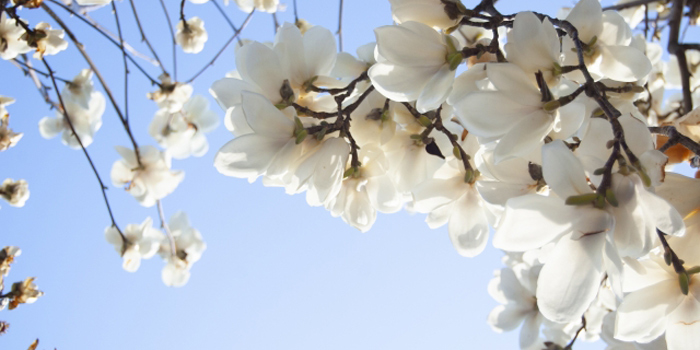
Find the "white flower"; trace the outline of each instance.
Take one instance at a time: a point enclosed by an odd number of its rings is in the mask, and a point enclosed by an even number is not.
[[[175,159],[182,159],[190,156],[201,157],[207,152],[209,147],[205,134],[213,130],[217,127],[219,122],[216,113],[208,109],[209,105],[207,99],[200,95],[196,95],[186,103],[181,110],[175,113],[169,113],[166,109],[162,109],[157,112],[149,128],[149,132],[162,147],[166,148]]]
[[[156,201],[163,198],[174,191],[184,177],[183,171],[171,171],[171,165],[170,156],[152,146],[145,146],[139,147],[140,165],[134,151],[125,147],[115,146],[116,150],[124,158],[115,162],[112,168],[111,177],[114,186],[122,187],[126,186],[126,191],[136,198],[140,204],[146,207],[150,207],[154,205]]]
[[[34,53],[33,57],[37,59],[41,59],[46,55],[54,55],[68,48],[68,42],[63,39],[65,34],[63,30],[53,30],[48,23],[42,22],[35,27],[35,36],[42,36],[30,44],[30,45],[36,48],[36,52]]]
[[[500,140],[494,151],[494,157],[496,163],[515,157],[522,157],[532,152],[542,145],[543,139],[552,132],[559,138],[566,139],[574,134],[582,124],[585,114],[585,107],[577,102],[571,102],[560,108],[546,108],[547,102],[542,100],[542,94],[531,77],[518,66],[510,63],[491,63],[485,65],[487,76],[497,91],[477,91],[469,93],[455,104],[455,111],[463,126],[471,133],[488,140]]]
[[[472,257],[479,255],[485,248],[489,234],[487,211],[484,203],[475,186],[473,179],[467,182],[465,178],[465,172],[463,164],[454,157],[450,157],[450,160],[441,166],[432,177],[419,184],[413,190],[414,208],[417,212],[429,213],[426,221],[431,228],[436,228],[448,224],[448,229],[450,240],[457,251],[461,256]],[[465,152],[473,154],[479,147],[475,137],[469,134],[463,143]]]
[[[126,242],[125,242],[116,227],[110,226],[105,229],[105,237],[108,242],[113,245],[115,249],[123,258],[123,269],[129,272],[136,272],[140,266],[141,259],[147,259],[153,257],[159,249],[161,240],[163,235],[160,231],[152,227],[152,220],[149,216],[140,224],[129,224],[122,232]]]
[[[203,50],[205,44],[208,39],[208,35],[204,27],[204,21],[198,17],[194,17],[186,21],[186,27],[183,21],[180,21],[177,26],[176,40],[177,44],[181,46],[184,52],[196,54]]]
[[[421,113],[438,108],[447,98],[451,90],[455,75],[454,70],[457,66],[452,62],[448,62],[448,55],[454,55],[457,64],[461,61],[461,53],[456,51],[457,40],[450,36],[439,33],[427,25],[416,22],[406,22],[399,25],[385,26],[374,29],[377,40],[377,63],[370,68],[369,75],[376,89],[385,96],[395,101],[404,102],[416,101],[416,107]]]
[[[167,286],[178,287],[184,286],[189,279],[191,266],[200,259],[202,254],[206,250],[206,246],[199,231],[191,227],[187,215],[183,212],[178,212],[171,217],[168,227],[172,236],[173,243],[167,237],[162,239],[159,253],[162,258],[166,260],[166,265],[162,271],[162,280]],[[173,255],[173,247],[175,251],[175,255]]]
[[[350,146],[344,138],[334,137],[323,141],[314,152],[295,169],[293,176],[294,178],[293,183],[299,188],[306,187],[306,195],[307,203],[311,206],[320,206],[325,204],[329,200],[337,196],[341,188],[344,174],[346,170],[346,166],[349,158]]]
[[[9,114],[5,107],[6,106],[15,102],[13,98],[2,96],[0,96],[0,151],[4,151],[10,148],[15,146],[23,136],[23,134],[14,132],[13,130],[9,128]]]
[[[593,77],[598,80],[604,77],[623,82],[632,82],[644,78],[651,70],[651,63],[644,53],[636,48],[629,46],[632,40],[631,30],[623,17],[616,12],[611,10],[603,12],[599,0],[580,0],[565,19],[578,29],[580,40],[586,45],[584,55],[586,66]],[[567,36],[562,38],[562,51],[565,56],[564,61],[565,65],[575,65],[579,63],[573,40]],[[582,81],[583,77],[579,71],[575,71],[566,75],[577,81]]]
[[[251,181],[264,174],[271,176],[282,175],[290,169],[291,164],[302,155],[302,145],[296,145],[295,124],[285,113],[293,117],[296,114],[291,106],[281,112],[263,96],[249,92],[243,92],[242,110],[246,120],[253,132],[238,137],[230,141],[221,148],[215,158],[215,168],[224,175],[242,178],[247,178]]]
[[[488,291],[491,296],[501,304],[492,310],[487,321],[495,332],[512,331],[523,323],[520,331],[519,344],[521,349],[525,349],[533,345],[539,338],[540,327],[545,319],[539,311],[535,294],[537,287],[537,281],[542,268],[541,264],[531,266],[526,263],[520,263],[511,268],[505,268],[494,271],[494,278],[489,282]]]
[[[94,135],[102,127],[102,116],[105,110],[105,97],[99,92],[93,90],[88,102],[88,109],[84,108],[81,104],[80,98],[76,99],[72,98],[72,92],[64,101],[65,111],[75,131],[75,135],[71,128],[65,115],[59,111],[56,111],[56,118],[45,117],[40,120],[39,125],[39,130],[42,136],[47,139],[52,138],[62,132],[62,142],[66,145],[74,149],[80,149],[80,144],[78,138],[84,147],[89,146],[93,141]]]
[[[7,13],[4,10],[0,16],[0,58],[7,60],[14,59],[17,55],[29,52],[33,49],[28,44],[22,37],[25,33],[25,29],[20,25],[18,25],[15,19],[8,17]]]
[[[521,12],[516,15],[513,25],[513,29],[507,33],[507,43],[504,48],[507,56],[508,61],[517,65],[528,74],[533,74],[539,71],[545,74],[545,78],[548,82],[552,82],[557,76],[555,69],[561,62],[560,40],[556,30],[548,19],[541,20],[531,12]],[[529,76],[534,80],[534,75]]]
[[[157,104],[159,108],[166,109],[168,112],[173,113],[177,112],[182,109],[184,104],[189,100],[193,92],[193,87],[189,84],[177,82],[173,83],[169,75],[164,73],[159,77],[161,81],[161,89],[155,92],[147,94],[147,98],[154,100]]]
[[[377,211],[388,213],[399,211],[403,203],[402,199],[393,182],[388,171],[389,162],[382,149],[373,144],[362,146],[359,153],[360,167],[343,180],[341,189],[336,197],[327,202],[326,207],[334,217],[340,217],[347,223],[363,232],[369,231],[376,219]]]
[[[9,178],[4,180],[0,187],[0,197],[8,201],[11,206],[18,207],[23,207],[26,201],[28,200],[30,193],[28,189],[28,184],[25,180],[21,180],[15,181]]]
[[[278,11],[279,4],[279,0],[234,0],[241,10],[248,13],[252,12],[254,9],[260,11],[270,13],[274,13]]]
[[[463,16],[464,5],[458,0],[390,0],[392,14],[394,21],[398,24],[411,21],[419,22],[435,28],[446,29],[454,26],[458,24]]]
[[[61,94],[64,101],[69,100],[79,105],[84,109],[90,109],[90,103],[93,98],[99,95],[104,101],[102,94],[94,90],[94,85],[92,81],[93,72],[89,69],[83,69],[73,80],[64,87]]]

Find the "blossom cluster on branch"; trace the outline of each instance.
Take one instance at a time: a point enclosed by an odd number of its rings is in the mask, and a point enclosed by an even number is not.
[[[682,1],[623,1],[607,10],[596,0],[581,0],[555,17],[533,12],[501,14],[491,0],[483,0],[471,8],[458,0],[390,0],[394,24],[375,28],[376,41],[359,47],[355,55],[338,51],[334,32],[301,20],[276,26],[274,42],[238,41],[235,70],[213,83],[209,90],[225,113],[224,124],[234,137],[217,151],[214,166],[221,174],[284,189],[287,194],[304,193],[308,205],[322,208],[363,232],[371,229],[379,213],[393,213],[402,209],[425,214],[429,228],[445,227],[457,254],[471,258],[483,252],[493,229],[493,246],[505,251],[504,268],[496,271],[487,291],[500,303],[487,318],[495,332],[519,329],[521,349],[571,349],[577,340],[605,340],[611,349],[700,349],[700,260],[695,260],[700,244],[700,180],[671,172],[678,162],[700,166],[700,109],[692,109],[700,101],[694,72],[700,64],[699,44],[680,43],[680,27],[698,22],[700,6]],[[78,17],[109,4],[119,25],[116,3],[106,0],[45,1],[29,0],[0,0],[0,55],[30,75],[57,116],[40,120],[39,131],[47,139],[61,134],[64,145],[83,151],[98,179],[111,220],[104,235],[123,260],[123,269],[134,273],[143,260],[159,254],[165,262],[161,277],[168,286],[182,286],[188,281],[192,264],[199,260],[207,245],[182,211],[166,222],[162,202],[184,179],[184,171],[172,169],[172,160],[205,155],[209,147],[205,134],[215,129],[220,121],[203,96],[193,96],[193,80],[177,81],[176,67],[169,73],[146,40],[162,74],[156,80],[136,62],[121,34],[111,42],[121,49],[124,67],[135,66],[157,89],[147,96],[159,106],[148,131],[159,146],[139,146],[131,131],[128,109],[119,105],[82,45],[52,8],[61,8]],[[154,228],[152,218],[120,228],[111,210],[105,186],[86,149],[98,133],[107,104],[111,104],[132,144],[115,148],[121,157],[111,168],[112,185],[123,188],[143,206],[158,208],[161,229]],[[198,54],[207,45],[208,35],[201,17],[186,18],[186,0],[180,2],[179,22],[170,28],[173,40],[185,53]],[[71,81],[56,77],[46,57],[67,49],[66,37],[74,43],[89,66]],[[226,45],[237,38],[255,11],[273,13],[285,7],[277,1],[234,1],[248,16]],[[0,195],[14,206],[22,206],[29,195],[26,182],[7,179],[0,188]],[[14,146],[22,136],[9,129],[5,106],[14,101],[0,96],[0,151]],[[21,9],[43,9],[62,29],[52,29],[44,22],[32,26],[17,15]],[[669,61],[662,60],[663,28],[668,28]],[[44,81],[57,93],[54,101]],[[29,279],[24,290],[36,290]],[[189,0],[196,5],[211,1]]]

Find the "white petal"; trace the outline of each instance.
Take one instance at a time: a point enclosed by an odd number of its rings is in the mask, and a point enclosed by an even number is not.
[[[561,140],[556,140],[543,146],[542,151],[543,165],[542,163],[543,176],[549,187],[563,199],[573,196],[593,192],[587,183],[583,166],[578,159]]]
[[[601,45],[599,47],[601,51],[601,56],[600,71],[607,77],[611,79],[623,82],[633,82],[642,79],[648,75],[652,68],[649,59],[638,49],[628,46],[607,46]]]
[[[652,340],[659,336],[664,330],[657,325],[666,323],[666,316],[679,305],[683,298],[676,279],[663,281],[638,291],[632,293],[626,296],[618,308],[615,329],[615,338],[625,341],[632,341],[647,342]]]

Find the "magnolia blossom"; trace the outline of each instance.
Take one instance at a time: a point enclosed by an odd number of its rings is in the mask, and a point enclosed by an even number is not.
[[[176,43],[181,46],[184,52],[196,54],[200,52],[204,47],[204,45],[208,39],[208,35],[204,27],[204,21],[198,17],[193,17],[185,22],[181,21],[177,24]]]
[[[279,6],[279,0],[234,0],[241,10],[245,12],[249,13],[255,10],[261,11],[269,13],[274,13],[278,11]],[[196,1],[202,1],[198,0]]]
[[[0,151],[4,151],[10,148],[15,146],[17,144],[24,134],[15,132],[9,128],[9,114],[4,106],[6,106],[15,102],[13,98],[2,96],[0,96]]]
[[[373,144],[363,146],[358,155],[361,167],[351,170],[348,177],[344,179],[339,194],[326,203],[326,207],[334,217],[340,217],[347,223],[363,232],[368,231],[376,220],[377,211],[391,213],[398,211],[401,207],[403,202],[388,172],[389,162],[382,149]]]
[[[280,111],[263,96],[255,93],[243,92],[244,99],[241,106],[247,122],[253,132],[238,137],[227,143],[220,149],[215,158],[215,168],[224,175],[242,178],[247,178],[251,181],[264,174],[273,175],[280,175],[286,173],[291,164],[301,156],[303,147],[296,143],[297,137],[295,133],[296,128],[295,123],[292,119],[295,114],[292,106]]]
[[[175,113],[169,113],[167,109],[162,109],[157,112],[149,128],[149,132],[162,147],[166,148],[175,159],[182,159],[190,156],[201,157],[207,152],[209,147],[205,134],[212,131],[217,127],[219,122],[217,115],[213,111],[209,110],[209,103],[206,98],[200,95],[196,95],[186,103],[181,110]]]
[[[440,167],[432,177],[413,188],[414,208],[417,212],[430,213],[426,221],[431,228],[435,228],[448,224],[448,232],[453,245],[459,254],[468,257],[473,257],[481,253],[485,248],[489,233],[489,220],[486,206],[478,192],[474,183],[478,179],[478,175],[472,175],[470,179],[465,173],[463,163],[452,156],[450,160]],[[467,135],[464,148],[467,153],[475,153],[479,146],[474,136]]]
[[[21,180],[15,181],[9,178],[4,180],[0,187],[0,197],[8,201],[11,206],[18,207],[23,207],[26,201],[28,200],[30,193],[28,189],[28,184],[26,180]]]
[[[611,10],[603,12],[599,0],[580,0],[565,19],[577,28],[580,40],[585,44],[584,60],[589,71],[597,80],[604,77],[623,82],[630,82],[642,79],[651,71],[651,64],[643,52],[633,47],[629,46],[632,40],[631,30],[623,17],[616,12]],[[566,36],[562,38],[562,51],[565,56],[564,63],[568,65],[578,65],[578,59],[573,41],[570,37]],[[578,81],[582,81],[582,74],[578,71],[574,71],[568,75]]]
[[[465,9],[460,0],[389,0],[394,21],[399,24],[411,21],[419,22],[429,26],[442,29],[446,29],[457,25],[463,16]]]
[[[470,132],[487,140],[500,140],[494,151],[495,163],[515,157],[522,157],[537,149],[545,138],[551,133],[560,138],[565,139],[572,136],[579,128],[583,122],[586,110],[582,104],[573,101],[557,109],[558,101],[554,106],[550,106],[547,101],[543,101],[543,94],[533,82],[533,79],[518,66],[510,63],[495,63],[483,65],[488,78],[497,91],[476,91],[468,93],[455,104],[455,111],[462,124]]]
[[[190,278],[190,270],[193,264],[201,258],[202,253],[206,250],[206,246],[199,231],[191,227],[187,215],[183,212],[178,212],[172,216],[167,227],[170,232],[171,238],[162,238],[159,253],[164,260],[166,260],[166,265],[162,271],[162,280],[167,286],[178,287],[184,286]]]
[[[376,89],[385,96],[395,101],[405,102],[416,101],[416,108],[422,113],[439,107],[446,99],[451,90],[455,75],[454,70],[462,59],[461,53],[456,51],[457,40],[452,37],[437,32],[427,25],[416,22],[406,22],[396,26],[385,26],[374,29],[377,40],[377,63],[370,68],[369,75]]]
[[[18,25],[15,19],[9,18],[6,12],[2,11],[0,15],[0,58],[7,60],[14,59],[17,55],[29,52],[32,49],[23,37],[25,30],[21,25]]]
[[[501,222],[494,238],[494,246],[509,251],[524,251],[542,246],[550,242],[557,242],[545,263],[537,283],[544,287],[538,288],[536,294],[539,309],[545,317],[555,322],[566,323],[578,320],[594,300],[604,273],[610,280],[614,291],[619,295],[621,291],[622,256],[638,257],[648,252],[653,246],[654,241],[650,231],[658,228],[672,235],[682,235],[685,229],[679,214],[667,202],[644,189],[636,175],[626,176],[619,174],[613,175],[612,194],[616,199],[617,207],[608,204],[601,209],[585,203],[578,205],[564,205],[564,200],[593,193],[588,183],[581,163],[561,140],[557,140],[543,146],[543,177],[556,196],[527,195],[509,200]],[[630,216],[630,213],[644,213],[638,216]]]
[[[151,207],[159,200],[172,193],[184,178],[184,172],[171,170],[171,163],[170,156],[152,146],[140,146],[138,156],[132,149],[116,146],[116,150],[124,158],[115,162],[111,171],[111,178],[114,186],[123,187],[145,207]]]
[[[35,47],[36,51],[33,57],[37,59],[41,59],[46,55],[54,55],[68,48],[68,42],[62,38],[66,35],[63,30],[53,30],[48,23],[42,22],[36,25],[34,30],[38,39],[29,41],[30,46]]]
[[[507,33],[508,40],[504,47],[508,60],[517,65],[527,73],[533,75],[529,76],[534,80],[534,73],[539,71],[546,75],[546,81],[551,82],[560,74],[557,70],[561,62],[560,40],[556,30],[548,19],[541,20],[531,12],[521,12],[517,14],[513,23],[513,29]]]
[[[155,101],[160,109],[165,109],[172,114],[182,109],[184,104],[189,100],[193,92],[193,87],[189,84],[177,82],[173,83],[169,75],[165,73],[159,77],[161,81],[161,88],[157,91],[148,94],[147,97]]]
[[[26,279],[22,282],[17,282],[12,285],[11,291],[5,295],[10,298],[9,309],[12,310],[16,308],[20,304],[30,304],[35,302],[39,297],[43,296],[43,292],[38,290],[38,288],[34,282],[35,278],[31,277]]]
[[[104,98],[101,93],[95,91],[92,77],[94,73],[89,69],[83,69],[73,80],[64,87],[61,94],[64,101],[68,100],[79,105],[84,109],[90,110],[90,103],[93,98]]]
[[[105,98],[100,92],[92,91],[88,102],[88,108],[84,108],[82,104],[84,100],[80,95],[76,96],[73,92],[67,93],[67,97],[64,101],[65,113],[56,110],[56,118],[45,117],[40,120],[39,125],[39,130],[42,136],[47,139],[52,138],[62,132],[62,142],[66,145],[74,149],[81,149],[81,143],[83,147],[89,146],[93,141],[94,135],[102,127],[102,116],[105,110]]]
[[[114,226],[110,226],[105,229],[105,237],[108,242],[113,245],[115,249],[123,258],[123,269],[129,272],[136,272],[140,266],[141,259],[147,259],[153,257],[159,249],[161,239],[163,235],[160,231],[152,227],[153,222],[151,218],[147,217],[142,224],[130,224],[120,233],[118,229]]]

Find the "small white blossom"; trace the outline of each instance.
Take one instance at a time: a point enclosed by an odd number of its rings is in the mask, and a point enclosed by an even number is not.
[[[204,21],[198,17],[193,17],[185,22],[181,21],[177,24],[176,43],[181,46],[184,52],[195,54],[201,52],[205,44],[208,39],[208,35],[204,27]]]
[[[218,116],[213,111],[209,110],[209,104],[206,98],[198,94],[188,101],[181,110],[175,113],[169,113],[166,109],[162,109],[157,112],[149,128],[149,132],[162,147],[166,148],[175,159],[181,159],[189,157],[191,155],[197,157],[203,156],[208,150],[209,146],[206,138],[204,134],[214,130],[219,124]]]
[[[134,150],[123,147],[117,146],[116,149],[123,158],[114,163],[111,173],[111,178],[114,186],[123,187],[133,196],[138,200],[141,205],[148,207],[155,205],[156,201],[163,198],[174,191],[179,184],[184,178],[184,172],[171,170],[171,163],[170,156],[152,146],[147,146],[139,147],[140,165]]]
[[[23,207],[25,203],[28,199],[30,194],[27,181],[23,180],[14,181],[13,179],[5,179],[0,187],[0,197],[8,201],[11,206],[18,207]]]
[[[17,55],[29,52],[32,48],[28,44],[26,40],[21,37],[25,34],[25,29],[20,25],[18,25],[15,19],[8,17],[7,13],[4,10],[0,16],[0,58],[7,60],[14,59]]]
[[[22,138],[23,134],[14,132],[13,130],[9,128],[9,114],[5,107],[5,106],[13,103],[16,101],[12,98],[3,96],[0,96],[0,151],[4,151],[16,145],[18,141]]]
[[[43,138],[50,139],[62,132],[62,142],[66,145],[74,149],[81,149],[78,137],[85,148],[93,142],[94,135],[102,127],[102,116],[105,110],[106,103],[103,95],[99,92],[93,91],[88,102],[88,108],[83,108],[80,99],[76,99],[69,97],[64,100],[65,111],[73,127],[71,128],[65,115],[60,111],[56,111],[56,118],[45,117],[40,120],[39,125],[39,130]]]
[[[159,77],[161,81],[161,88],[157,91],[147,94],[148,98],[155,101],[159,108],[166,109],[168,112],[173,113],[177,112],[182,109],[184,104],[189,100],[193,92],[193,87],[189,84],[177,82],[173,83],[169,75],[165,73]]]
[[[42,36],[31,44],[37,49],[33,57],[37,59],[41,59],[46,55],[54,55],[68,48],[68,42],[62,38],[66,35],[63,30],[53,30],[48,23],[42,22],[35,27],[35,36]]]
[[[170,218],[168,228],[172,236],[173,242],[166,237],[161,241],[160,252],[161,257],[166,260],[166,265],[162,272],[162,280],[167,286],[178,287],[184,286],[190,278],[190,270],[193,264],[199,260],[206,247],[200,232],[192,227],[187,216],[184,212],[178,212]]]
[[[148,259],[155,255],[159,248],[163,234],[158,230],[152,227],[152,220],[149,216],[140,224],[129,224],[122,232],[124,240],[116,227],[110,226],[105,229],[105,237],[108,242],[113,245],[115,249],[123,258],[123,269],[129,272],[136,272],[140,266],[141,259]]]

